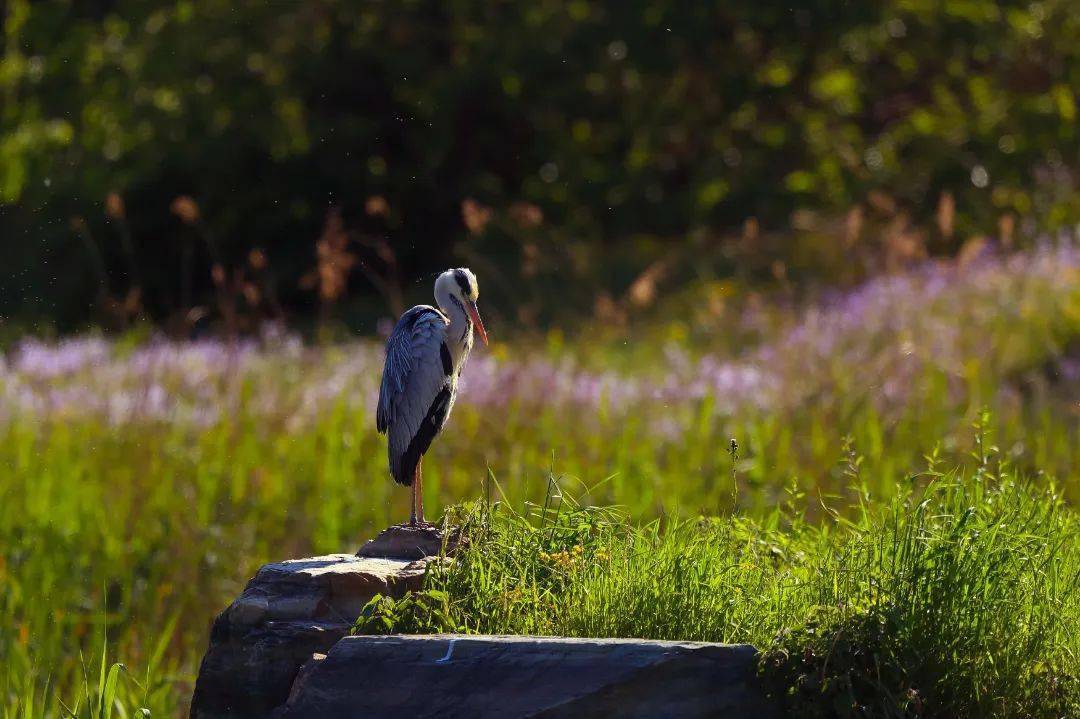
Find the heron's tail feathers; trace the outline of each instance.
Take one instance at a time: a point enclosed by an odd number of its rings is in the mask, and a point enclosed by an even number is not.
[[[391,475],[395,482],[404,486],[411,486],[414,480],[416,464],[416,460],[408,462],[408,455],[401,457],[399,461],[395,463],[395,458],[391,452],[389,459],[389,466]]]

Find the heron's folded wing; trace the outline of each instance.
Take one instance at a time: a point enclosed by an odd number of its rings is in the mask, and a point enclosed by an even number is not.
[[[429,306],[417,306],[405,313],[397,323],[387,343],[387,349],[376,419],[378,432],[385,432],[392,426],[414,433],[445,380],[442,357],[447,321],[441,313]]]

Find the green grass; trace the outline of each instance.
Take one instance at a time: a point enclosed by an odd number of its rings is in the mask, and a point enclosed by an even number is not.
[[[385,478],[382,440],[371,430],[367,417],[332,408],[313,431],[287,437],[256,425],[242,416],[203,432],[170,426],[142,427],[138,432],[92,424],[13,425],[0,431],[0,462],[5,474],[0,495],[0,662],[0,705],[19,708],[30,691],[40,695],[48,681],[44,713],[58,715],[57,697],[73,701],[83,680],[81,656],[97,656],[108,632],[110,656],[141,672],[171,621],[177,620],[154,680],[165,685],[153,707],[156,715],[178,715],[187,701],[212,620],[263,562],[355,548],[378,528],[407,517],[407,493]],[[464,405],[426,465],[429,514],[459,499],[482,495],[485,472],[473,438],[488,437],[503,468],[498,474],[509,502],[542,501],[553,450],[557,467],[576,467],[574,475],[596,483],[584,499],[597,505],[620,501],[624,513],[637,519],[668,515],[730,515],[734,499],[726,437],[733,432],[747,446],[740,465],[739,508],[745,516],[761,518],[786,499],[785,486],[815,499],[806,509],[810,522],[819,522],[827,515],[817,496],[842,509],[853,495],[835,460],[842,455],[840,437],[830,441],[830,422],[809,412],[786,427],[770,417],[717,427],[704,412],[685,449],[674,449],[649,436],[643,423],[610,420],[588,436],[577,436],[561,418],[540,414],[531,425],[514,416],[500,429]],[[869,411],[857,412],[840,426],[855,427],[858,447],[869,447],[862,476],[875,502],[894,496],[919,453],[916,440],[937,430],[953,444],[950,458],[973,446],[970,431],[926,420],[936,412],[932,406],[916,420],[887,425]],[[1049,421],[1028,426],[1013,419],[998,430],[1001,446],[1044,447],[1066,465],[1077,450],[1069,424]],[[1075,476],[1062,478],[1075,492]]]
[[[1035,488],[990,456],[971,473],[941,473],[934,467],[913,476],[892,500],[878,502],[860,481],[857,457],[848,467],[859,500],[842,515],[827,507],[828,522],[805,521],[806,497],[798,497],[760,519],[666,518],[638,526],[618,510],[583,506],[565,498],[555,482],[546,503],[517,512],[504,503],[456,508],[451,519],[464,524],[468,543],[452,564],[428,574],[425,594],[373,602],[358,623],[358,633],[456,631],[598,637],[609,636],[752,643],[763,649],[761,677],[794,716],[1059,717],[1080,714],[1080,523],[1051,488]]]
[[[354,549],[380,527],[407,517],[407,493],[385,478],[383,440],[372,431],[368,416],[329,406],[315,428],[289,435],[240,414],[207,430],[161,424],[132,429],[78,421],[11,425],[0,430],[0,639],[0,717],[25,716],[33,696],[32,715],[59,716],[84,693],[84,667],[108,647],[109,658],[133,668],[118,678],[116,693],[130,714],[146,705],[156,717],[182,715],[213,619],[261,564],[283,558]],[[929,397],[919,412],[887,421],[865,407],[846,414],[814,407],[792,417],[762,416],[716,423],[703,408],[679,448],[651,435],[644,419],[597,418],[588,433],[580,433],[555,411],[507,410],[501,424],[463,404],[425,465],[428,510],[432,516],[459,499],[483,496],[486,458],[491,458],[509,504],[543,500],[550,463],[591,486],[582,499],[592,504],[620,503],[620,511],[636,521],[665,516],[730,515],[736,501],[726,438],[735,434],[744,448],[739,463],[738,522],[776,523],[772,508],[801,494],[807,523],[834,532],[826,505],[848,517],[855,494],[838,460],[844,456],[837,428],[852,428],[856,447],[867,453],[860,472],[873,507],[898,495],[923,447],[942,439],[945,455],[972,471],[970,418]],[[1029,404],[1016,411],[1004,406],[996,442],[1004,448],[1025,447],[1018,461],[1029,467],[1039,455],[1058,468],[1064,494],[1076,494],[1075,428],[1048,405]],[[773,550],[797,552],[806,535],[776,528]],[[752,628],[759,618],[742,616],[744,640],[762,641],[768,633]],[[637,634],[632,628],[585,623],[579,631]],[[748,581],[765,581],[758,570],[768,562],[739,569]],[[652,606],[657,616],[671,610],[670,596]],[[151,659],[162,636],[168,643],[156,664]],[[1031,473],[1037,486],[1048,486],[1048,479]]]

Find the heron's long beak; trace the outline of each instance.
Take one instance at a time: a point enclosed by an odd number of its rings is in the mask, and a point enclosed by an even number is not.
[[[466,309],[481,339],[486,346],[488,343],[488,337],[483,323],[480,317],[476,303],[471,301],[466,301],[465,304]]]

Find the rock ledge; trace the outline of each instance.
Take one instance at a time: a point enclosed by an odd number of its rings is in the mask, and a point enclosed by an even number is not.
[[[456,548],[458,541],[458,533],[456,529],[445,530],[436,525],[428,524],[413,526],[406,524],[400,524],[389,527],[381,532],[376,538],[365,543],[357,553],[357,557],[368,558],[372,557],[408,559],[420,559],[452,553]]]
[[[376,593],[397,597],[419,588],[431,556],[420,559],[337,554],[266,564],[214,623],[192,699],[191,719],[276,717],[294,719],[321,717],[712,717],[778,717],[756,678],[756,651],[752,646],[614,639],[580,639],[480,636],[346,636],[364,606]],[[416,535],[394,533],[393,546],[414,552]]]
[[[364,605],[377,594],[399,597],[420,587],[428,559],[413,560],[336,554],[267,564],[261,568],[242,593],[213,623],[208,650],[202,662],[189,715],[194,719],[225,717],[263,717],[284,704],[301,666],[316,653],[325,653],[350,630]]]

